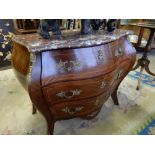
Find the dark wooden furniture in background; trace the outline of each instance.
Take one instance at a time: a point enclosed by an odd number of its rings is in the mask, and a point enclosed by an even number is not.
[[[135,39],[135,42],[132,42],[135,47],[139,50],[141,50],[145,47],[143,46],[145,45],[141,44],[142,40],[143,37],[144,40],[148,40],[149,39],[150,29],[142,27],[135,26],[135,24],[142,23],[151,25],[155,25],[155,19],[127,19],[129,20],[125,19],[126,22],[123,22],[124,19],[119,19],[118,22],[118,28],[122,29],[131,30],[135,33],[133,34],[138,36],[138,40],[136,41]],[[154,41],[151,45],[151,48],[155,48],[155,39]]]
[[[142,73],[144,69],[145,69],[148,74],[155,76],[155,74],[151,72],[149,68],[150,60],[149,61],[147,54],[148,56],[148,53],[151,49],[151,45],[154,38],[155,26],[155,24],[141,23],[137,23],[139,24],[132,24],[132,25],[143,28],[143,29],[145,28],[150,29],[150,33],[149,38],[146,45],[144,49],[143,56],[138,60],[136,66],[132,69],[134,70],[138,68],[139,67],[141,67],[140,72],[140,74],[137,87],[136,89],[139,90],[140,88],[140,84],[142,76]]]
[[[150,31],[149,29],[144,29],[143,33],[140,32],[142,28],[140,27],[138,27],[134,25],[131,24],[134,24],[132,23],[137,24],[144,21],[144,19],[131,19],[133,20],[130,19],[125,22],[121,22],[124,20],[120,20],[120,23],[118,28],[128,30],[130,30],[134,32],[135,33],[133,34],[138,36],[138,41],[140,36],[141,37],[140,33],[141,34],[143,34],[143,38],[146,40],[148,40],[149,36],[147,35],[151,32]],[[137,42],[135,42],[133,43],[135,47],[140,47],[138,46],[137,46]]]
[[[15,26],[16,34],[23,34],[36,33],[38,29],[40,21],[39,19],[16,19],[15,22]],[[80,27],[80,19],[61,19],[57,20],[61,30],[62,30],[69,29],[67,30],[74,29],[79,29]]]
[[[39,26],[40,21],[38,20],[40,19],[16,19],[16,26],[15,26],[17,34],[21,34],[34,33],[36,32]]]
[[[127,39],[127,35],[131,33],[130,31],[122,30],[117,30],[112,33],[106,34],[108,33],[103,31],[90,35],[80,35],[79,31],[70,32],[66,31],[63,32],[61,40],[56,40],[53,38],[50,40],[39,39],[38,34],[16,35],[13,39],[14,44],[13,46],[12,65],[17,78],[28,92],[34,105],[45,117],[48,125],[48,134],[53,134],[54,124],[57,120],[68,119],[78,117],[86,119],[90,119],[94,117],[98,114],[106,100],[111,96],[115,104],[118,105],[117,90],[121,82],[131,69],[135,62],[135,57],[136,53],[135,49]],[[32,112],[35,113],[35,107]]]

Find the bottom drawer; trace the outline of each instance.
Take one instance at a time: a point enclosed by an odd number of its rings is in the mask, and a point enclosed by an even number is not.
[[[66,102],[54,105],[50,108],[50,110],[52,114],[53,115],[55,120],[64,119],[66,119],[76,117],[81,117],[86,116],[90,114],[100,108],[108,98],[109,96],[109,92],[104,93],[104,94],[97,97],[83,100],[71,102]]]

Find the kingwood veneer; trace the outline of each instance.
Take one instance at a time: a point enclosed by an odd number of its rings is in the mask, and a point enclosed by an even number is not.
[[[100,32],[95,33],[92,35],[81,35],[77,32],[70,33],[64,32],[62,37],[59,41],[52,38],[49,40],[44,40],[39,38],[38,34],[16,35],[13,39],[13,48],[12,63],[16,76],[26,90],[28,91],[33,104],[33,113],[35,113],[37,108],[43,115],[46,119],[48,126],[48,133],[53,135],[54,124],[57,120],[68,119],[76,117],[90,119],[94,117],[98,114],[106,100],[111,96],[115,104],[118,105],[117,92],[118,87],[122,80],[128,73],[134,64],[135,60],[135,49],[127,39],[127,35],[131,33],[131,32],[124,30],[117,30],[112,33]]]

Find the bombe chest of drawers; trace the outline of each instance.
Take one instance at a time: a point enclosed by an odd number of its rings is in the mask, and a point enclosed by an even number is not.
[[[135,61],[135,54],[136,52],[134,48],[128,40],[127,37],[132,32],[118,29],[111,33],[109,33],[102,31],[97,32],[91,35],[80,35],[78,31],[72,32],[64,31],[61,39],[57,40],[53,38],[49,39],[50,40],[41,39],[38,34],[16,35],[13,39],[13,45],[12,66],[13,66],[15,75],[23,86],[29,93],[34,109],[33,113],[35,113],[35,108],[41,112],[46,119],[48,128],[48,134],[53,134],[54,124],[57,120],[68,119],[78,117],[86,119],[90,119],[94,117],[98,114],[106,100],[111,96],[115,104],[118,105],[117,90],[121,82],[131,69]]]

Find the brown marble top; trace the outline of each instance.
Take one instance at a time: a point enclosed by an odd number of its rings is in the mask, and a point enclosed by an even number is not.
[[[104,44],[118,39],[121,37],[131,34],[134,32],[125,30],[118,29],[111,33],[110,33],[106,31],[97,31],[90,35],[81,35],[79,30],[67,31],[69,30],[62,31],[62,37],[59,39],[55,39],[55,36],[52,36],[52,34],[50,39],[42,39],[37,33],[31,34],[16,35],[13,37],[13,41],[22,45],[26,47],[31,52],[38,52],[48,50],[58,49],[69,48],[75,48],[86,47]]]

